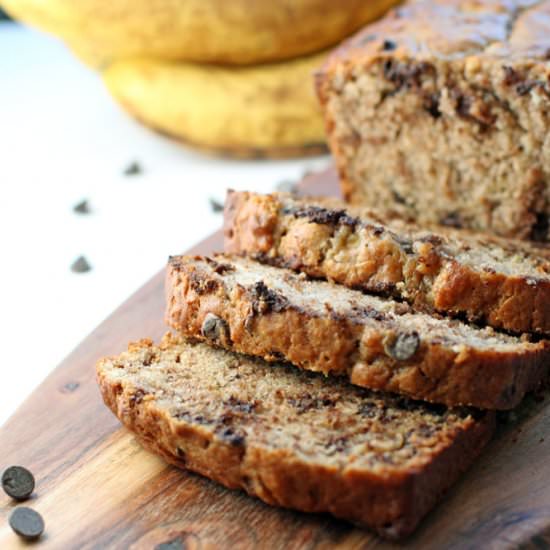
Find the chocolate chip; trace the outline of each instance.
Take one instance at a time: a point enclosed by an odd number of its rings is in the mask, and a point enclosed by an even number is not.
[[[90,214],[91,210],[89,205],[88,200],[85,199],[73,206],[73,211],[76,213],[85,215]]]
[[[223,211],[224,209],[224,205],[216,199],[212,197],[209,198],[209,203],[211,210],[215,213],[219,213]]]
[[[502,83],[506,86],[514,85],[522,81],[523,78],[521,74],[511,67],[509,66],[503,66],[503,70],[505,75]]]
[[[396,190],[392,189],[391,191],[394,201],[399,204],[406,204],[406,201],[404,197],[399,193]]]
[[[325,407],[333,407],[337,400],[328,396],[314,397],[309,393],[305,393],[297,396],[287,398],[288,403],[295,408],[298,414],[302,414],[312,410],[316,410]]]
[[[234,266],[228,263],[221,263],[211,258],[207,257],[203,259],[212,267],[214,272],[220,275],[223,275],[227,273],[233,272],[237,269]]]
[[[35,482],[33,474],[26,468],[19,466],[11,466],[4,471],[1,482],[4,490],[9,496],[17,500],[22,501],[28,499],[34,490]]]
[[[470,97],[463,94],[459,91],[455,90],[453,94],[452,94],[455,100],[455,109],[458,115],[462,117],[466,118],[470,116],[470,111],[472,100]]]
[[[124,173],[125,176],[132,176],[142,174],[143,170],[141,166],[137,161],[133,161],[125,168]]]
[[[205,318],[202,325],[201,330],[201,334],[205,337],[211,339],[215,339],[217,336],[218,329],[221,319],[214,314],[208,313]]]
[[[542,213],[536,213],[536,220],[531,230],[531,239],[534,241],[544,242],[548,239],[549,225],[550,227],[548,214]]]
[[[393,239],[397,242],[405,253],[410,255],[414,254],[413,242],[412,239],[395,234],[392,234]]]
[[[185,461],[186,459],[186,454],[184,450],[179,447],[176,447],[176,454],[179,460]]]
[[[219,284],[217,280],[213,279],[204,279],[199,272],[192,272],[189,276],[189,280],[191,288],[198,294],[201,295],[210,294],[217,290]]]
[[[72,393],[78,389],[80,385],[79,382],[73,381],[69,382],[68,382],[61,387],[60,390],[63,393]]]
[[[136,406],[134,405],[139,405],[143,401],[143,397],[147,394],[141,389],[139,389],[135,391],[135,392],[129,399],[129,404],[130,408],[134,408]]]
[[[202,324],[201,331],[202,336],[210,340],[224,344],[229,338],[229,328],[227,322],[223,319],[212,313],[208,313],[205,317]]]
[[[234,396],[230,396],[230,398],[224,401],[224,405],[230,408],[234,412],[250,414],[255,410],[258,404],[257,402],[248,402],[240,400]]]
[[[202,415],[193,415],[188,411],[180,411],[173,414],[173,417],[179,419],[177,420],[182,420],[189,423],[195,423],[201,425],[209,425],[213,423],[213,421],[207,418]]]
[[[356,304],[352,304],[352,311],[353,317],[360,318],[362,317],[365,318],[373,319],[377,321],[383,321],[387,319],[387,315],[380,311],[375,308],[367,306],[359,306]],[[388,285],[378,285],[374,285],[376,291],[382,291]]]
[[[229,427],[218,430],[219,436],[226,442],[233,446],[237,447],[241,447],[245,445],[246,441],[246,437],[244,433],[234,429],[230,427]]]
[[[521,96],[528,95],[526,94],[530,93],[533,88],[541,84],[539,81],[532,80],[528,80],[517,84],[517,85],[515,89],[517,94]]]
[[[396,335],[393,333],[385,338],[383,343],[386,354],[395,359],[402,361],[410,359],[416,352],[420,344],[420,339],[418,333],[415,331],[405,333],[400,333]]]
[[[434,234],[428,234],[418,238],[417,241],[423,243],[428,243],[433,245],[434,246],[439,246],[443,243],[443,239],[439,236]]]
[[[279,313],[285,310],[288,306],[288,299],[282,294],[272,289],[268,288],[263,281],[257,281],[249,291],[253,300],[252,305],[252,314],[267,314],[271,312]]]
[[[337,210],[324,208],[317,206],[307,206],[309,207],[298,208],[292,207],[283,209],[284,214],[292,215],[296,218],[307,218],[312,223],[328,225],[345,225],[353,227],[361,223],[359,219],[348,215],[345,210]]]
[[[496,116],[491,113],[489,104],[483,102],[476,110],[475,114],[472,113],[472,108],[475,102],[475,97],[464,92],[458,88],[452,88],[450,94],[455,104],[455,111],[458,116],[468,121],[478,124],[481,131],[486,131],[493,125],[496,120]]]
[[[396,49],[397,48],[397,44],[394,41],[387,39],[383,41],[382,46],[382,50],[385,51],[392,51]]]
[[[358,406],[357,413],[362,416],[368,418],[374,418],[378,416],[380,412],[377,406],[371,402],[367,401],[362,403]]]
[[[424,96],[424,107],[427,112],[435,119],[440,118],[442,113],[439,108],[439,103],[440,97],[438,93],[435,93]]]
[[[217,265],[213,268],[215,273],[220,274],[218,275],[223,275],[227,273],[234,272],[236,269],[233,265],[225,263],[217,263]]]
[[[42,517],[38,512],[26,507],[19,507],[14,509],[9,518],[9,524],[16,533],[23,538],[29,540],[35,540],[43,533],[45,525]]]
[[[325,445],[325,449],[329,449],[330,454],[340,453],[345,451],[349,445],[349,441],[346,436],[342,436],[335,438],[332,435],[329,440]]]
[[[385,79],[394,84],[397,91],[404,87],[408,89],[421,89],[422,78],[425,74],[432,75],[436,72],[434,66],[426,62],[422,62],[417,64],[409,64],[402,62],[398,62],[388,59],[383,63],[383,74]]]
[[[440,219],[441,225],[458,228],[462,228],[463,224],[462,220],[460,216],[457,212],[450,212]]]
[[[88,272],[92,269],[91,266],[87,260],[84,256],[79,256],[71,265],[70,270],[76,273],[83,273]]]

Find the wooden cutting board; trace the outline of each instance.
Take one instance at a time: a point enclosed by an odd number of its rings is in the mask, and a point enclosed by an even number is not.
[[[94,364],[99,357],[124,351],[127,342],[148,336],[158,339],[166,330],[163,324],[163,271],[147,283],[82,342],[35,391],[0,430],[0,470],[12,464],[23,464],[33,471],[38,482],[34,496],[27,504],[42,513],[47,526],[39,548],[137,548],[151,549],[163,542],[172,542],[171,549],[248,548],[288,549],[385,548],[395,547],[362,530],[321,515],[309,515],[270,507],[240,492],[227,490],[201,477],[167,466],[159,459],[143,450],[104,406],[95,383]],[[426,549],[455,548],[493,549],[522,547],[539,549],[550,548],[550,432],[550,408],[547,401],[534,400],[516,420],[505,425],[481,457],[423,523],[405,547]],[[0,496],[0,549],[24,547],[8,525],[8,517],[14,505],[3,492]],[[305,178],[300,189],[312,194],[337,194],[336,176],[333,170]],[[190,253],[205,254],[223,248],[220,231],[196,246]],[[18,365],[3,365],[6,370]]]

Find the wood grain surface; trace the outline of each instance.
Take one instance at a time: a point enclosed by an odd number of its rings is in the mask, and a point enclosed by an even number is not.
[[[35,493],[27,504],[41,513],[47,526],[38,548],[119,548],[152,549],[163,543],[171,543],[169,549],[252,548],[285,549],[394,548],[470,548],[475,549],[528,548],[539,549],[550,548],[550,432],[550,398],[530,398],[500,430],[479,461],[470,469],[405,544],[391,545],[364,531],[326,516],[304,514],[270,507],[240,492],[227,490],[201,477],[171,467],[143,450],[104,406],[95,382],[94,364],[99,357],[118,353],[126,348],[127,342],[147,336],[157,339],[165,332],[164,321],[163,270],[129,299],[79,345],[34,392],[0,430],[0,471],[12,464],[21,464],[33,470],[37,481]],[[8,517],[15,504],[3,492],[0,496],[0,550],[29,546],[18,539],[8,526]],[[334,170],[305,178],[301,190],[317,194],[337,194]],[[220,231],[193,248],[190,253],[210,253],[223,247]],[[4,369],[18,367],[4,364]]]

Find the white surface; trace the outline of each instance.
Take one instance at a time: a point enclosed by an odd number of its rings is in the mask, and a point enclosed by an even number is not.
[[[280,180],[300,178],[304,171],[326,167],[327,157],[294,161],[221,161],[201,156],[146,130],[126,116],[109,97],[97,75],[79,63],[57,40],[10,23],[0,23],[0,243],[1,249],[0,294],[2,358],[0,392],[0,426],[43,378],[108,314],[164,265],[168,255],[183,251],[216,229],[221,223],[220,214],[211,213],[208,197],[223,200],[226,187],[270,191]],[[75,274],[69,270],[72,262],[83,253],[94,268],[87,274]],[[71,208],[85,197],[94,211],[88,216],[78,216]],[[124,177],[123,168],[136,159],[143,166],[143,175]]]

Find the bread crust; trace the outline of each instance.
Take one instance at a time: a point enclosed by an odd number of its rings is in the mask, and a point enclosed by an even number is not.
[[[421,311],[436,311],[455,316],[462,315],[473,321],[485,323],[493,327],[519,333],[528,332],[549,335],[550,331],[550,265],[547,249],[521,242],[471,234],[464,231],[435,228],[421,233],[419,228],[408,224],[396,229],[394,222],[374,217],[372,212],[363,213],[337,200],[294,199],[283,194],[261,195],[253,193],[228,191],[224,217],[225,250],[230,253],[247,254],[270,264],[302,271],[313,277],[325,278],[350,287],[390,295],[405,300]],[[508,274],[486,266],[467,264],[449,253],[448,242],[461,248],[505,250],[512,268],[519,255],[528,264],[524,274],[518,271]]]
[[[113,363],[122,363],[121,358],[106,358],[97,363],[97,379],[105,403],[129,430],[133,432],[143,446],[176,466],[199,473],[231,489],[241,489],[269,504],[310,512],[329,512],[335,516],[372,529],[382,536],[394,539],[403,537],[411,533],[421,519],[462,472],[466,470],[490,438],[494,428],[494,415],[489,413],[476,420],[469,416],[437,446],[428,462],[397,470],[376,472],[350,467],[340,468],[313,462],[306,462],[291,448],[271,448],[248,436],[245,446],[233,445],[203,426],[171,416],[169,409],[158,402],[163,395],[148,394],[129,380],[112,376]],[[163,350],[182,344],[181,340],[169,337],[157,348],[149,340],[131,345],[129,355],[138,353],[144,348],[154,356],[162,359]]]
[[[170,260],[167,272],[167,305],[166,320],[169,326],[191,337],[243,353],[261,357],[268,361],[286,360],[303,369],[347,377],[353,384],[373,389],[400,393],[415,398],[451,406],[468,405],[486,409],[509,409],[517,405],[527,391],[538,386],[546,372],[550,349],[546,342],[528,343],[512,338],[514,346],[503,349],[458,343],[444,335],[438,337],[420,336],[412,354],[397,359],[388,348],[388,341],[406,333],[406,325],[384,320],[382,311],[364,311],[362,304],[337,312],[330,303],[340,299],[344,291],[355,296],[355,292],[327,283],[318,283],[326,294],[322,313],[303,306],[279,290],[273,290],[262,282],[252,284],[241,282],[238,275],[233,278],[224,276],[241,260],[227,256],[217,256],[215,260],[196,257],[175,257]],[[311,285],[288,270],[272,268],[277,274],[277,278],[295,287],[300,294],[305,295],[312,291]],[[219,331],[204,331],[209,316],[219,320]],[[413,321],[428,322],[428,316],[415,314]],[[242,269],[249,272],[255,269],[254,262],[249,261]],[[264,296],[258,297],[258,283],[263,290]]]

